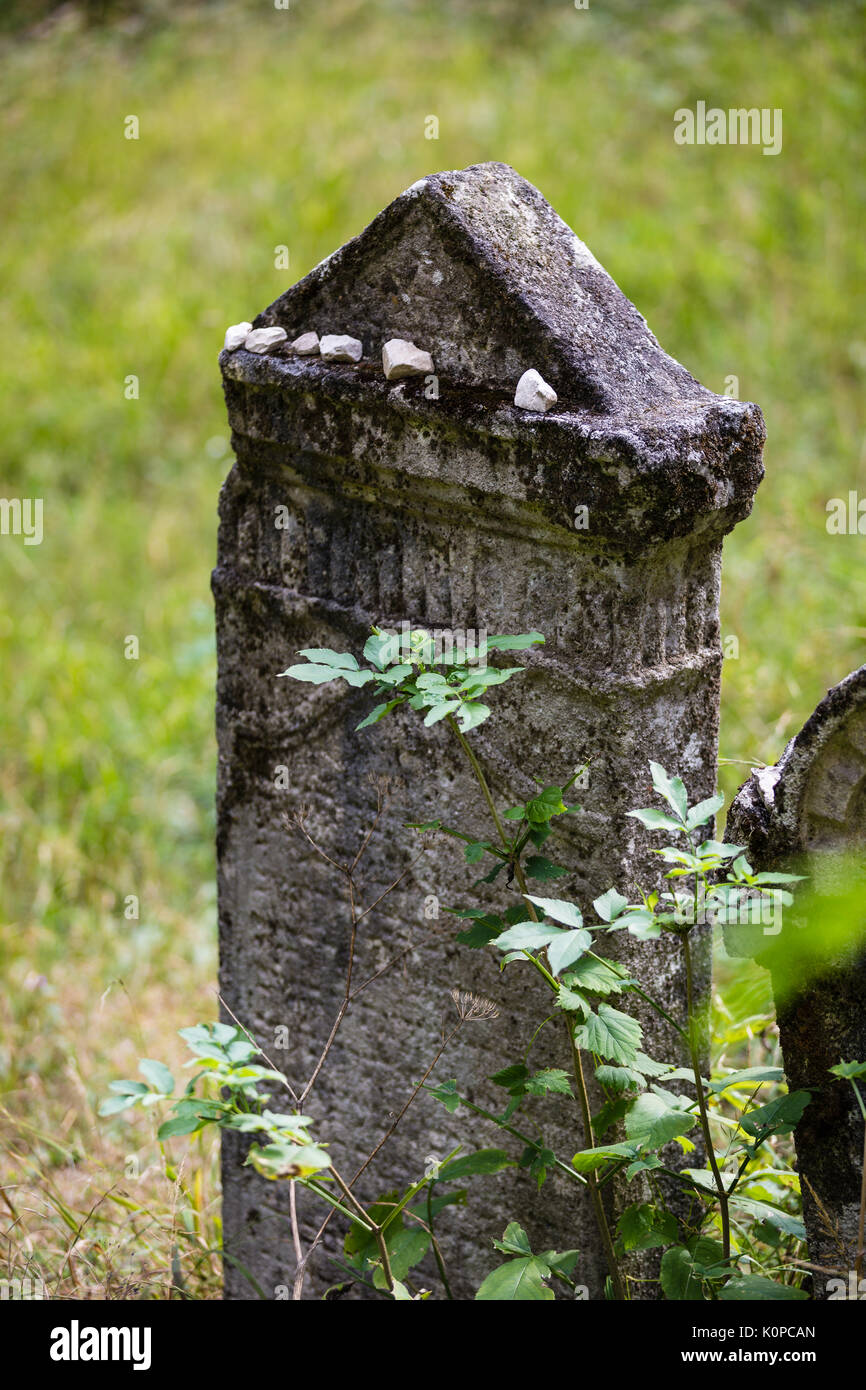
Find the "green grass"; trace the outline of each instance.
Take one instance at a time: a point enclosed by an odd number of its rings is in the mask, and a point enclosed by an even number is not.
[[[751,5],[567,5],[476,7],[438,4],[294,3],[288,13],[249,2],[173,10],[169,24],[146,17],[142,28],[84,28],[71,19],[5,46],[0,157],[5,233],[0,246],[3,428],[0,494],[44,498],[46,539],[39,548],[0,538],[0,701],[4,754],[0,777],[1,965],[8,984],[0,1062],[13,1151],[66,1183],[64,1199],[85,1212],[100,1175],[120,1168],[131,1134],[93,1121],[93,1097],[132,1060],[133,1008],[141,1022],[143,1051],[172,1059],[166,1040],[178,1025],[214,1013],[208,989],[215,970],[212,831],[214,666],[209,593],[219,486],[228,466],[228,435],[215,360],[226,324],[253,315],[423,173],[496,157],[512,164],[541,188],[647,317],[663,346],[717,392],[731,374],[767,416],[767,475],[753,516],[727,542],[722,632],[738,636],[739,658],[726,662],[721,747],[724,758],[773,760],[828,686],[865,658],[866,541],[826,534],[825,501],[865,487],[864,174],[857,147],[866,114],[857,38],[862,6],[783,6],[771,20]],[[784,108],[784,150],[775,160],[752,148],[681,148],[672,143],[673,110],[696,103]],[[178,1190],[155,1179],[144,1194],[162,1233],[172,1230]],[[20,1126],[64,1137],[75,1161],[54,1163],[52,1146]],[[290,246],[291,274],[274,270],[274,246]],[[148,1162],[158,1155],[148,1130],[132,1134]],[[107,1286],[113,1265],[103,1251],[92,1277]],[[126,115],[139,116],[141,139],[122,138]],[[140,400],[123,399],[127,375],[140,377]],[[736,788],[745,766],[722,769],[726,791]],[[140,660],[124,660],[126,635],[139,637]],[[423,138],[428,113],[440,118],[439,141]],[[127,895],[140,897],[139,920],[123,917]],[[163,1238],[156,1261],[165,1285],[169,1246]]]

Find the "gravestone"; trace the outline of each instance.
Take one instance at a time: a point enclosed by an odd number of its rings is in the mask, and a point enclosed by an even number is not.
[[[862,949],[866,915],[863,906],[866,877],[866,665],[832,688],[774,767],[754,771],[732,805],[725,839],[744,846],[755,869],[802,873],[807,880],[796,889],[794,906],[768,927],[725,926],[725,944],[730,954],[754,957],[772,973],[785,1072],[789,1090],[811,1089],[811,1100],[794,1132],[810,1261],[824,1269],[815,1272],[813,1284],[817,1297],[827,1296],[828,1270],[853,1271],[857,1248],[864,1150],[864,1122],[851,1086],[827,1073],[839,1061],[866,1061],[866,950]]]
[[[402,872],[415,852],[402,825],[433,816],[486,833],[485,806],[443,727],[426,730],[402,715],[356,734],[365,692],[275,679],[302,647],[321,646],[359,653],[373,624],[493,634],[540,630],[546,637],[470,739],[499,799],[513,803],[535,793],[534,775],[559,784],[591,759],[580,815],[568,817],[561,859],[574,870],[555,890],[586,905],[608,886],[655,882],[659,871],[644,830],[625,813],[650,801],[649,759],[683,776],[694,801],[714,792],[721,657],[718,612],[722,536],[748,514],[762,471],[763,420],[757,406],[713,395],[661,349],[640,314],[539,192],[504,164],[486,164],[424,178],[255,319],[255,328],[282,327],[287,339],[262,356],[239,348],[220,357],[236,462],[223,488],[215,591],[218,627],[218,858],[222,989],[228,1005],[292,1078],[308,1076],[340,1006],[348,946],[347,916],[338,875],[284,822],[303,803],[311,836],[337,861],[351,860],[373,815],[369,774],[391,776],[393,797],[365,858],[368,902]],[[491,953],[454,944],[454,919],[441,913],[433,945],[424,904],[465,905],[473,871],[449,841],[425,856],[359,933],[355,977],[363,980],[404,947],[415,946],[353,1003],[306,1109],[345,1170],[376,1143],[434,1056],[454,986],[487,995],[501,1007],[498,1021],[467,1025],[436,1071],[481,1104],[502,1102],[488,1075],[521,1055],[548,1002],[518,971],[500,973]],[[605,1269],[589,1206],[554,1177],[541,1190],[521,1171],[482,1181],[469,1204],[442,1217],[458,1297],[470,1297],[496,1261],[491,1242],[512,1218],[522,1221],[538,1248],[581,1248],[576,1278],[599,1297]],[[255,1297],[239,1265],[253,1273],[267,1296],[292,1284],[285,1190],[242,1168],[243,1148],[228,1142],[223,1151],[227,1297]],[[365,1198],[422,1175],[427,1156],[500,1143],[500,1132],[422,1097],[361,1182]],[[610,949],[628,962],[637,952],[647,985],[674,1014],[684,1013],[685,986],[674,941],[638,946],[621,934]],[[382,372],[382,347],[396,337],[432,355],[434,372],[389,383]],[[357,364],[298,354],[289,344],[308,332],[357,338],[363,353]],[[567,1158],[584,1142],[577,1117],[539,1101],[546,1137]],[[547,414],[516,409],[515,384],[532,367],[559,397]],[[679,1057],[670,1027],[648,1015],[645,1049],[665,1059]],[[562,1065],[560,1030],[547,1029],[532,1052],[537,1065]],[[320,1258],[308,1297],[340,1276]],[[699,950],[698,988],[708,985],[708,945]],[[289,1052],[272,1051],[278,1028],[288,1029]],[[318,1222],[304,1206],[306,1236]]]

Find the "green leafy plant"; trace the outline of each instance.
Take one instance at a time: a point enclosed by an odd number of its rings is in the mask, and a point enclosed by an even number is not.
[[[496,1016],[493,1003],[453,991],[458,1021],[387,1132],[351,1179],[343,1179],[302,1111],[353,996],[352,966],[357,923],[352,876],[359,857],[339,869],[349,882],[352,926],[345,997],[324,1050],[306,1086],[296,1093],[281,1072],[253,1061],[259,1050],[249,1036],[222,1024],[183,1031],[201,1067],[181,1098],[172,1097],[173,1081],[156,1062],[141,1063],[147,1082],[119,1082],[103,1113],[171,1099],[173,1110],[159,1134],[169,1138],[211,1123],[257,1136],[248,1160],[263,1175],[302,1185],[331,1207],[321,1229],[304,1254],[293,1216],[298,1298],[307,1262],[334,1212],[349,1220],[341,1264],[345,1274],[396,1300],[426,1298],[430,1291],[413,1285],[409,1273],[432,1251],[445,1297],[453,1296],[435,1223],[440,1212],[467,1199],[458,1179],[493,1176],[516,1164],[529,1171],[540,1189],[553,1171],[588,1194],[608,1264],[606,1296],[625,1301],[632,1295],[629,1257],[635,1251],[660,1250],[659,1282],[667,1299],[803,1298],[799,1271],[783,1257],[804,1233],[791,1199],[767,1173],[777,1171],[767,1146],[791,1133],[809,1100],[809,1092],[779,1093],[780,1068],[748,1066],[708,1080],[701,1067],[708,1018],[695,997],[691,933],[735,914],[757,921],[769,901],[775,910],[790,904],[794,875],[754,873],[741,848],[703,835],[722,803],[721,795],[690,805],[684,783],[655,762],[649,768],[660,805],[630,812],[650,832],[670,840],[655,852],[664,871],[661,883],[632,900],[613,886],[593,901],[591,922],[572,900],[530,892],[530,881],[553,881],[567,871],[542,854],[559,818],[581,810],[565,798],[577,774],[560,783],[536,777],[537,792],[522,804],[499,806],[467,735],[490,716],[489,692],[524,669],[488,664],[488,653],[526,650],[544,640],[540,633],[494,637],[479,647],[441,653],[426,630],[413,630],[402,643],[376,628],[364,647],[365,667],[351,654],[311,647],[282,676],[318,684],[343,680],[352,688],[369,687],[375,702],[357,729],[368,729],[404,706],[429,725],[445,722],[475,777],[491,825],[486,837],[436,819],[410,826],[424,840],[437,833],[461,840],[468,866],[494,861],[478,883],[493,884],[505,872],[504,889],[516,899],[500,911],[458,904],[449,909],[462,925],[455,937],[466,949],[494,951],[502,969],[531,970],[546,998],[543,1022],[561,1028],[569,1067],[531,1070],[525,1058],[506,1063],[488,1079],[506,1097],[497,1112],[460,1093],[456,1082],[429,1079],[454,1035],[466,1022]],[[355,1185],[422,1090],[454,1113],[463,1107],[522,1145],[516,1160],[500,1149],[452,1155],[399,1192],[385,1193],[365,1206],[355,1195]],[[570,1289],[578,1251],[533,1253],[523,1228],[512,1222],[496,1248],[509,1258],[483,1280],[477,1299],[551,1300],[556,1282]],[[689,1006],[677,1020],[602,945],[606,936],[624,930],[643,943],[673,934],[683,954]],[[577,1100],[584,1146],[564,1157],[547,1144],[530,1110],[540,1096]],[[628,1010],[635,996],[666,1021],[673,1049],[688,1056],[688,1066],[646,1055],[641,1022]],[[620,1176],[650,1191],[610,1222],[602,1188]],[[275,1081],[289,1088],[297,1107],[290,1116],[271,1109],[259,1085]],[[677,1167],[667,1155],[670,1145],[692,1152],[700,1140],[708,1167]],[[591,1072],[604,1099],[593,1115],[588,1078]],[[770,1100],[754,1104],[762,1087],[774,1088]]]
[[[858,1223],[857,1245],[854,1257],[854,1269],[858,1281],[862,1278],[866,1253],[866,1104],[857,1081],[866,1081],[866,1062],[852,1061],[841,1061],[828,1069],[837,1079],[846,1080],[851,1086],[864,1122],[864,1144],[861,1174],[861,1190]]]

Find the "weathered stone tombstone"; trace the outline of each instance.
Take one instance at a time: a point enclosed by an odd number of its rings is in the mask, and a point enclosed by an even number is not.
[[[722,537],[749,512],[762,472],[763,421],[756,406],[712,395],[660,349],[639,313],[539,193],[506,165],[488,164],[423,179],[256,319],[254,328],[283,327],[287,338],[266,355],[225,351],[220,360],[237,461],[224,487],[215,589],[218,616],[219,892],[222,991],[230,1007],[267,1048],[279,1027],[288,1028],[290,1051],[272,1054],[290,1075],[307,1076],[340,1005],[347,944],[345,913],[333,873],[285,824],[285,812],[305,802],[314,837],[339,861],[353,857],[371,817],[368,773],[395,777],[398,791],[371,852],[368,900],[405,869],[409,854],[403,823],[443,813],[462,825],[482,819],[477,794],[442,732],[394,720],[356,735],[363,695],[275,680],[301,647],[360,651],[373,623],[493,633],[539,630],[548,638],[487,723],[470,736],[498,795],[520,801],[533,791],[532,774],[563,781],[589,757],[589,784],[567,831],[568,894],[585,903],[609,887],[657,877],[645,834],[625,812],[648,801],[651,757],[685,778],[693,800],[714,792],[721,659],[718,610]],[[347,1168],[374,1144],[434,1056],[451,986],[476,990],[500,1003],[500,1021],[464,1029],[436,1076],[456,1076],[470,1096],[491,1100],[487,1076],[524,1048],[539,1002],[486,954],[456,946],[444,916],[440,941],[411,952],[353,1004],[308,1107]],[[598,1298],[605,1269],[589,1207],[549,1178],[540,1202],[533,1180],[521,1174],[488,1181],[469,1214],[454,1210],[455,1293],[469,1298],[493,1263],[490,1242],[511,1218],[522,1221],[539,1248],[576,1245],[583,1252],[576,1276]],[[229,1143],[223,1151],[227,1297],[256,1297],[241,1267],[253,1274],[267,1297],[291,1284],[293,1263],[282,1188],[241,1169],[242,1151]],[[434,894],[444,907],[464,902],[468,868],[448,844],[410,873],[359,939],[357,969],[367,974],[430,927],[423,906]],[[496,1144],[499,1133],[446,1112],[429,1098],[416,1103],[369,1175],[367,1197],[409,1179],[457,1143]],[[673,941],[640,947],[641,972],[669,1009],[683,1013],[685,989]],[[434,373],[389,383],[380,366],[383,344],[396,337],[432,354]],[[294,352],[290,341],[311,332],[360,339],[364,354],[357,366]],[[515,386],[533,367],[559,396],[547,415],[515,409]],[[672,1032],[653,1015],[644,1018],[646,1050],[674,1057]],[[558,1112],[549,1137],[570,1156],[581,1131]],[[340,1277],[320,1261],[310,1292]],[[543,1035],[535,1057],[562,1060]],[[618,937],[614,946],[627,961],[636,944]],[[706,988],[709,952],[703,950],[698,983]]]
[[[771,971],[777,996],[777,1017],[787,1082],[790,1090],[810,1089],[812,1098],[795,1130],[797,1165],[801,1178],[804,1215],[811,1263],[824,1268],[815,1271],[813,1285],[817,1297],[826,1296],[829,1270],[853,1271],[857,1249],[864,1155],[864,1123],[851,1087],[827,1073],[839,1061],[866,1061],[866,947],[856,936],[857,915],[839,933],[839,941],[814,964],[797,936],[823,931],[828,919],[850,913],[850,894],[866,881],[866,665],[831,689],[775,766],[754,772],[732,805],[725,839],[744,846],[755,870],[800,872],[808,877],[792,907],[769,926],[726,925],[725,944],[731,955],[754,957]]]

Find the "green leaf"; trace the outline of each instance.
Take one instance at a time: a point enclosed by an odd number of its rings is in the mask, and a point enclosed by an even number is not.
[[[677,1301],[703,1301],[700,1278],[696,1272],[692,1256],[685,1247],[677,1246],[666,1251],[662,1257],[660,1269],[660,1279],[663,1292],[668,1300]]]
[[[528,1170],[531,1177],[535,1179],[539,1190],[546,1179],[548,1170],[556,1161],[556,1155],[550,1150],[543,1146],[529,1145],[524,1151],[519,1161],[519,1166]]]
[[[140,1060],[138,1068],[147,1081],[161,1094],[170,1095],[174,1090],[175,1083],[174,1078],[166,1066],[158,1061],[148,1058]]]
[[[501,925],[484,919],[478,919],[470,928],[457,934],[455,939],[460,943],[468,947],[476,949],[487,945],[498,937],[502,929]]]
[[[503,684],[515,674],[523,673],[526,668],[520,667],[505,668],[487,667],[471,669],[461,684],[461,688],[472,696],[492,686]]]
[[[627,1180],[630,1181],[639,1174],[646,1171],[651,1171],[663,1166],[660,1159],[655,1155],[646,1153],[628,1165],[625,1171]]]
[[[538,1259],[532,1256],[514,1259],[494,1270],[486,1277],[475,1296],[478,1301],[554,1301],[554,1293],[543,1281],[548,1272],[548,1267]]]
[[[525,1064],[521,1063],[516,1063],[502,1069],[491,1075],[489,1079],[493,1084],[508,1090],[511,1095],[524,1095],[525,1083],[528,1079],[530,1074]]]
[[[549,1092],[570,1095],[572,1094],[570,1082],[567,1073],[561,1069],[542,1069],[529,1078],[525,1086],[526,1094],[541,1095]]]
[[[475,701],[470,702],[464,701],[459,704],[457,711],[457,716],[460,722],[460,731],[465,733],[477,726],[489,716],[491,712],[489,707],[482,703]]]
[[[556,976],[564,969],[579,959],[592,945],[592,938],[589,932],[583,929],[560,933],[554,941],[547,946],[548,961],[552,975]]]
[[[642,1052],[638,1051],[635,1055],[632,1064],[635,1068],[647,1076],[659,1076],[671,1071],[671,1065],[657,1062]]]
[[[843,1061],[830,1067],[829,1072],[841,1079],[847,1079],[851,1080],[866,1077],[866,1062],[850,1061]]]
[[[472,864],[479,862],[490,847],[490,842],[472,842],[466,846],[464,853],[466,862]]]
[[[801,1118],[811,1099],[810,1092],[799,1090],[777,1098],[765,1105],[757,1108],[740,1117],[739,1124],[746,1133],[761,1141],[774,1134],[790,1134]]]
[[[579,928],[583,926],[583,918],[580,909],[575,905],[563,900],[545,898],[527,894],[527,899],[542,909],[544,915],[551,918],[555,921],[572,928]]]
[[[516,1166],[515,1162],[503,1150],[495,1148],[486,1148],[448,1162],[439,1169],[437,1176],[437,1182],[451,1182],[468,1177],[490,1175],[497,1173],[506,1168]]]
[[[299,1145],[291,1143],[274,1142],[261,1148],[254,1145],[249,1151],[245,1163],[251,1166],[261,1175],[272,1180],[306,1176],[330,1167],[330,1159],[324,1148],[311,1144]]]
[[[117,1080],[109,1083],[109,1090],[119,1095],[134,1097],[149,1093],[149,1087],[143,1083],[129,1080]]]
[[[414,669],[411,664],[401,664],[392,667],[386,671],[377,674],[376,679],[382,684],[386,686],[397,686],[413,674]]]
[[[566,981],[567,985],[576,986],[589,992],[604,995],[621,993],[624,987],[624,977],[618,973],[612,962],[585,955],[572,966]]]
[[[645,1077],[640,1072],[627,1067],[622,1067],[605,1064],[596,1068],[595,1075],[600,1084],[617,1092],[621,1092],[630,1089],[644,1090],[647,1084]]]
[[[681,824],[656,808],[643,808],[628,812],[627,815],[638,820],[646,828],[653,831],[663,830],[675,833],[680,833],[684,830]]]
[[[644,1148],[657,1149],[678,1136],[685,1135],[698,1123],[694,1115],[667,1105],[661,1097],[651,1092],[638,1097],[625,1119],[626,1135]]]
[[[385,1242],[388,1253],[392,1276],[398,1284],[402,1284],[409,1271],[424,1258],[431,1244],[431,1238],[428,1231],[415,1227],[408,1228],[390,1227],[386,1233]],[[379,1266],[374,1270],[373,1282],[376,1287],[384,1290],[387,1286],[384,1270]],[[374,1245],[375,1256],[378,1256],[378,1247]],[[410,1297],[407,1290],[406,1298]]]
[[[656,939],[661,933],[661,926],[653,911],[648,908],[632,908],[622,913],[609,925],[608,930],[612,931],[626,929],[637,939],[644,940]]]
[[[669,1245],[676,1241],[678,1233],[678,1223],[673,1214],[650,1203],[639,1203],[628,1207],[623,1211],[618,1224],[619,1236],[624,1252],[648,1249]]]
[[[458,1093],[456,1078],[442,1082],[438,1086],[426,1088],[434,1099],[442,1103],[449,1113],[455,1113],[461,1103],[461,1098]]]
[[[462,708],[457,701],[444,701],[434,705],[429,711],[424,720],[425,727],[430,727],[457,711],[458,707]]]
[[[564,868],[554,864],[543,855],[532,855],[525,861],[524,869],[527,876],[537,881],[551,881],[565,876],[568,871]]]
[[[545,640],[544,635],[536,631],[531,631],[530,633],[515,635],[504,635],[488,637],[486,645],[488,650],[500,650],[504,651],[517,650],[524,650],[538,644],[543,644]]]
[[[575,1031],[575,1039],[578,1046],[620,1064],[629,1065],[633,1062],[636,1050],[642,1038],[642,1028],[636,1020],[606,1004],[599,1004],[597,1013],[591,1013],[588,1019]]]
[[[781,1284],[765,1277],[754,1275],[736,1275],[730,1279],[718,1293],[719,1301],[802,1301],[808,1299],[808,1293],[804,1290]]]
[[[610,1145],[600,1146],[582,1151],[578,1151],[572,1158],[572,1165],[578,1173],[588,1172],[604,1166],[607,1162],[629,1158],[634,1159],[638,1157],[638,1146],[633,1143],[616,1143]]]
[[[330,649],[313,648],[300,650],[298,654],[313,663],[344,669],[358,670],[359,666],[356,658],[351,653],[338,653]]]
[[[580,1253],[577,1249],[561,1252],[550,1250],[541,1253],[538,1258],[543,1263],[552,1271],[558,1272],[567,1277],[571,1275]]]
[[[706,1236],[698,1235],[685,1242],[694,1263],[697,1272],[703,1277],[717,1278],[722,1277],[728,1272],[722,1243],[714,1238]]]
[[[590,1005],[588,1000],[578,992],[571,989],[564,984],[560,984],[557,996],[558,1007],[569,1012],[579,1012],[585,1019],[590,1011]]]
[[[138,1095],[127,1094],[114,1096],[100,1102],[98,1113],[102,1117],[107,1117],[126,1110],[134,1106],[138,1099]]]
[[[633,1097],[620,1095],[605,1101],[591,1120],[592,1131],[598,1138],[602,1138],[612,1126],[621,1122],[633,1101]]]
[[[505,866],[506,861],[500,859],[493,867],[488,874],[479,879],[476,883],[493,883]]]
[[[499,949],[510,951],[521,950],[536,950],[546,946],[562,934],[560,928],[547,926],[531,921],[526,921],[515,925],[502,932],[496,940],[496,944]]]
[[[773,1067],[755,1067],[733,1072],[723,1077],[718,1078],[709,1082],[710,1090],[719,1095],[731,1086],[749,1083],[756,1083],[773,1082],[782,1080],[784,1073],[781,1068]]]
[[[295,665],[280,673],[279,676],[315,684],[326,683],[335,679],[344,679],[352,686],[359,687],[376,678],[372,671],[342,669],[327,665],[310,663],[306,665]]]
[[[211,1121],[207,1118],[202,1118],[194,1114],[184,1114],[172,1118],[164,1122],[157,1131],[157,1139],[161,1141],[176,1136],[187,1135],[197,1132]]]
[[[552,784],[544,787],[540,793],[526,803],[526,815],[531,822],[540,824],[549,821],[553,816],[565,813],[567,809],[563,799],[563,789],[559,786]]]
[[[549,822],[531,823],[528,831],[529,839],[535,848],[541,849],[544,845],[552,832],[551,827]]]
[[[593,907],[598,915],[604,922],[612,922],[628,905],[628,900],[611,887],[608,891],[593,901]]]
[[[687,793],[682,779],[676,776],[671,777],[660,764],[650,761],[649,765],[655,790],[672,808],[680,821],[685,821],[688,813]]]
[[[754,876],[754,883],[758,885],[779,885],[799,881],[803,881],[807,876],[772,872],[760,872]]]
[[[526,1231],[518,1222],[511,1222],[507,1226],[501,1241],[493,1240],[494,1247],[507,1254],[512,1254],[520,1256],[532,1254],[530,1243]]]
[[[386,662],[389,666],[394,664],[393,657],[398,654],[399,642],[392,638],[375,631],[367,640],[363,649],[363,656],[369,661],[380,671],[385,670]]]
[[[716,815],[724,804],[724,794],[718,794],[697,804],[689,810],[686,820],[686,824],[689,831],[693,831]]]
[[[736,1191],[730,1197],[730,1204],[741,1209],[753,1218],[760,1218],[760,1222],[786,1235],[793,1236],[800,1240],[806,1240],[806,1231],[804,1223],[796,1216],[768,1202],[765,1202]]]
[[[396,707],[402,702],[398,699],[388,702],[375,705],[370,712],[356,727],[355,732],[375,724],[385,717]]]

